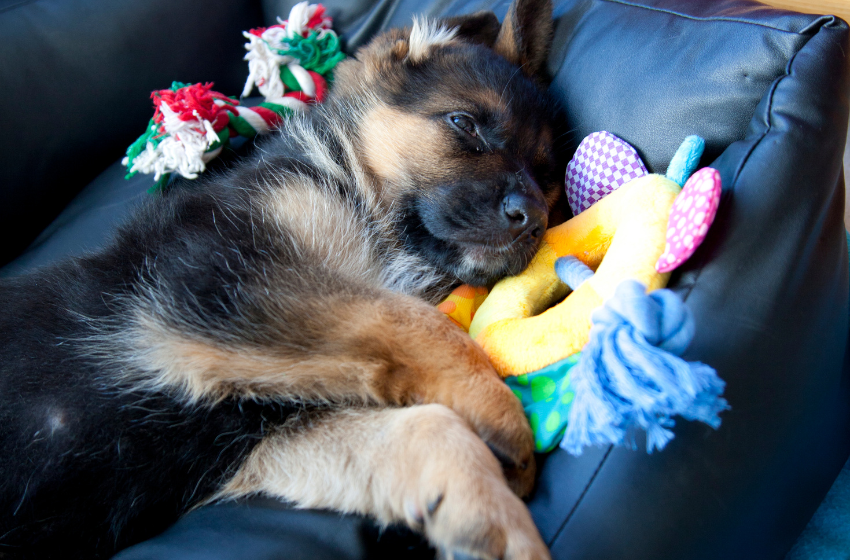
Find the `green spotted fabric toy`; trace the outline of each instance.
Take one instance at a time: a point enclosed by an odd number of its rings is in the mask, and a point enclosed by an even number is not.
[[[507,378],[506,382],[520,400],[528,418],[535,436],[535,446],[538,451],[548,451],[554,448],[564,435],[566,421],[575,398],[575,393],[570,385],[571,381],[570,372],[579,361],[581,353],[577,353],[561,361],[534,372]]]
[[[690,344],[695,331],[693,318],[681,299],[668,289],[660,289],[647,293],[644,284],[628,279],[619,285],[613,297],[593,313],[590,340],[582,351],[535,372],[507,378],[506,382],[521,401],[534,431],[536,449],[541,452],[550,451],[558,445],[572,454],[580,455],[585,447],[592,445],[625,444],[634,447],[635,428],[646,431],[646,451],[661,450],[672,438],[673,415],[701,421],[717,429],[720,424],[719,413],[728,408],[726,400],[721,397],[725,384],[711,367],[699,362],[688,362],[680,357]],[[581,284],[573,277],[563,277],[566,284]]]

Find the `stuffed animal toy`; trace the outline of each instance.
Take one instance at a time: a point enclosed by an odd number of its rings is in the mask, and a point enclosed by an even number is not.
[[[649,174],[632,147],[605,131],[591,135],[581,144],[567,170],[567,195],[575,217],[547,231],[537,255],[523,274],[500,281],[476,311],[473,306],[468,320],[454,316],[484,348],[494,365],[522,401],[534,430],[538,451],[549,451],[557,444],[577,455],[586,445],[631,442],[637,426],[647,431],[647,450],[662,449],[672,437],[673,414],[719,426],[719,412],[728,407],[721,396],[724,384],[709,366],[680,359],[694,333],[693,319],[679,297],[664,288],[671,271],[692,255],[705,236],[717,210],[720,194],[720,180],[717,171],[706,167],[691,177],[705,146],[699,137],[689,137],[675,154],[666,175]]]

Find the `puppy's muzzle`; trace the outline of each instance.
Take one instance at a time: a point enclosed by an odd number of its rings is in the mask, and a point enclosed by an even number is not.
[[[534,240],[539,239],[545,230],[548,219],[548,212],[545,202],[540,198],[527,193],[514,191],[509,193],[504,197],[502,206],[503,210],[502,216],[505,229],[509,233],[512,240],[516,240],[521,236],[525,235]]]

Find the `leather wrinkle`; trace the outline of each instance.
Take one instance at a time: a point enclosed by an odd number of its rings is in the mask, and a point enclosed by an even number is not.
[[[37,2],[39,0],[24,0],[8,6],[0,7],[0,14],[12,11],[23,6]]]

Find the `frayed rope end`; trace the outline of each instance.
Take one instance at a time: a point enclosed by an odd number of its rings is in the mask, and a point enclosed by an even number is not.
[[[725,384],[711,367],[698,362],[688,362],[679,357],[691,342],[694,332],[693,318],[683,302],[672,291],[664,289],[647,294],[643,285],[636,281],[628,280],[619,285],[613,298],[593,314],[590,340],[583,350],[579,363],[571,370],[571,385],[575,395],[561,447],[573,455],[580,455],[584,447],[592,445],[624,444],[635,427],[642,429],[647,433],[647,451],[660,450],[674,437],[672,416],[679,415],[688,420],[698,420],[716,429],[720,426],[719,413],[730,408],[727,401],[721,397]]]

